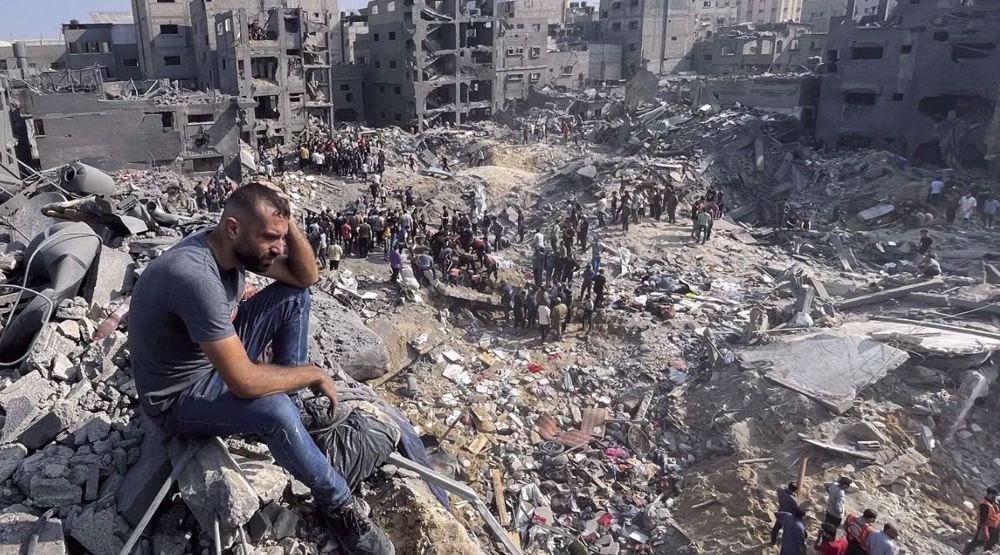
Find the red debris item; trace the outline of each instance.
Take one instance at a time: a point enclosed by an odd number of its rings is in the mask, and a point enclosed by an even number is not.
[[[629,455],[628,451],[622,448],[614,447],[610,447],[605,450],[605,455],[612,459],[618,460],[623,459],[627,459]]]
[[[610,527],[614,520],[613,515],[609,512],[607,512],[602,515],[598,521],[598,523],[601,527],[608,528]]]
[[[543,367],[540,365],[536,363],[529,363],[528,367],[528,371],[531,373],[539,373],[543,371]]]
[[[561,355],[557,353],[548,356],[548,362],[553,362],[557,361],[561,359]]]
[[[544,525],[548,524],[547,519],[543,516],[536,514],[532,516],[532,521],[535,523]]]
[[[96,342],[100,341],[112,334],[119,326],[121,322],[127,318],[129,311],[131,297],[119,304],[119,305],[100,325],[91,339]]]
[[[557,440],[566,447],[571,449],[584,446],[590,443],[590,441],[594,439],[592,435],[582,430],[568,430],[560,434]]]
[[[547,414],[542,414],[536,421],[536,428],[540,436],[546,441],[551,440],[559,435],[558,424],[552,416]]]

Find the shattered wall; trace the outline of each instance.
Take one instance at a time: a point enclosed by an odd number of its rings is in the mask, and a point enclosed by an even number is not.
[[[180,159],[180,168],[188,172],[203,173],[214,172],[222,163],[231,175],[238,175],[238,104],[233,97],[197,97],[198,101],[183,101],[170,105],[147,100],[102,100],[92,94],[77,93],[57,94],[37,94],[21,89],[19,99],[22,108],[21,113],[35,131],[33,140],[36,144],[40,168],[51,168],[78,160],[104,170],[173,165]]]
[[[11,97],[9,80],[4,76],[0,76],[0,185],[17,182],[17,178],[20,174],[17,163],[16,151],[17,141],[13,133],[11,118]]]
[[[996,29],[1000,28],[1000,5],[996,2],[966,6],[954,2],[944,7],[927,4],[901,4],[895,17],[896,25],[881,27],[863,27],[847,22],[831,30],[824,60],[824,71],[817,125],[817,137],[828,146],[868,146],[890,150],[928,161],[956,165],[981,163],[985,152],[983,140],[995,107],[1000,76],[1000,53]]]
[[[363,77],[359,68],[353,64],[337,64],[332,67],[331,75],[333,87],[333,95],[332,102],[335,106],[334,121],[338,123],[362,121],[364,116],[364,102]]]

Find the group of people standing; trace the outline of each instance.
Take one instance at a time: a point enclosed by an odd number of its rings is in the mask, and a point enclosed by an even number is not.
[[[987,230],[994,229],[996,219],[1000,211],[1000,201],[995,194],[987,190],[959,192],[958,188],[954,186],[949,187],[946,183],[943,175],[929,182],[926,204],[937,207],[944,207],[947,224],[951,224],[957,221],[964,225],[970,225],[978,221]]]

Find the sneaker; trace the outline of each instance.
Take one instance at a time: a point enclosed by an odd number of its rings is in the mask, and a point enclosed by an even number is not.
[[[353,499],[343,506],[335,508],[322,508],[321,513],[325,523],[333,533],[342,550],[349,555],[395,555],[394,547],[385,532],[362,513],[357,501]]]

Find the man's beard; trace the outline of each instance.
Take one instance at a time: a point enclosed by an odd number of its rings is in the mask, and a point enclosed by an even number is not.
[[[274,258],[266,255],[257,255],[238,245],[234,249],[234,254],[245,269],[254,273],[260,273],[266,271],[274,261]]]

